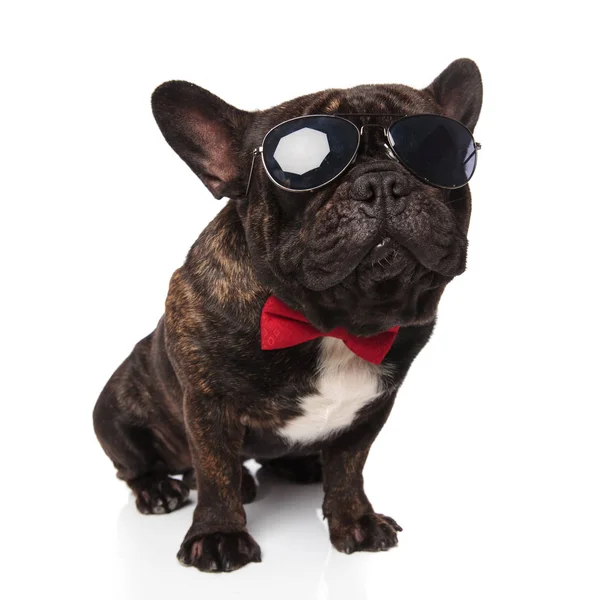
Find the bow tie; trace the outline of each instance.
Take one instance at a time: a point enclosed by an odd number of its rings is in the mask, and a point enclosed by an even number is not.
[[[301,313],[291,309],[275,296],[270,296],[264,306],[261,315],[261,349],[270,350],[285,348],[318,338],[327,336],[341,339],[350,350],[360,357],[374,364],[380,364],[391,347],[398,331],[399,325],[381,333],[367,337],[354,336],[340,326],[326,333],[322,332],[311,325]]]

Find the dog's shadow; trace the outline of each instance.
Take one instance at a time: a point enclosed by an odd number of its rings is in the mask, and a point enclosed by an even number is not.
[[[276,479],[259,468],[257,475],[259,489],[256,501],[246,506],[249,530],[262,547],[263,563],[249,565],[233,573],[209,574],[181,566],[175,556],[181,542],[191,522],[195,498],[183,509],[167,515],[142,515],[137,512],[133,496],[121,512],[118,522],[117,576],[121,581],[114,583],[121,589],[125,589],[129,599],[165,598],[177,594],[196,595],[214,592],[215,597],[259,597],[263,599],[278,598],[317,598],[321,600],[361,600],[366,597],[363,580],[366,557],[357,554],[349,556],[337,552],[331,547],[326,524],[322,517],[321,507],[323,496],[321,484],[299,485]]]

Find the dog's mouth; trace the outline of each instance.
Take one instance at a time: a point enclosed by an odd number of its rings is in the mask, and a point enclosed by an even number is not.
[[[391,237],[385,236],[369,250],[356,266],[355,271],[359,281],[379,282],[385,280],[395,278],[401,274],[409,279],[416,275],[416,271],[422,272],[424,268],[410,250]]]
[[[390,257],[396,256],[397,252],[394,246],[392,239],[390,237],[386,236],[370,249],[359,264],[368,265],[373,265],[377,263],[382,264],[382,262],[390,263]]]
[[[362,255],[350,260],[345,261],[342,269],[319,265],[314,265],[310,272],[312,277],[303,283],[307,288],[316,291],[322,291],[333,287],[344,281],[377,282],[396,277],[402,273],[406,275],[413,274],[420,264],[416,257],[404,246],[388,235],[383,235],[378,242],[363,251]]]
[[[387,232],[382,232],[373,244],[361,250],[360,255],[347,262],[348,272],[341,278],[338,271],[323,270],[324,279],[310,281],[305,287],[314,292],[322,292],[318,295],[310,294],[310,309],[316,326],[327,329],[341,325],[356,335],[370,335],[398,323],[408,324],[430,313],[425,305],[444,281],[443,277],[422,264],[413,252],[403,244],[403,240]],[[363,318],[369,322],[369,326],[364,326]],[[309,274],[319,273],[316,269]]]

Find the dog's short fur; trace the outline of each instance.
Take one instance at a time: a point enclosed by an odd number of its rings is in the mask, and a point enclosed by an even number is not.
[[[153,333],[138,343],[107,384],[94,409],[95,432],[119,475],[131,488],[142,513],[166,513],[181,507],[191,487],[197,483],[198,497],[192,524],[179,550],[180,561],[206,571],[229,571],[260,559],[260,549],[247,530],[243,503],[255,499],[255,482],[242,463],[253,457],[274,473],[299,481],[324,480],[324,511],[333,545],[340,551],[384,550],[396,544],[398,527],[394,520],[375,512],[363,490],[362,472],[370,447],[387,418],[409,366],[431,335],[441,294],[450,280],[464,271],[471,204],[469,189],[441,190],[420,182],[386,154],[380,128],[366,128],[356,161],[339,179],[315,191],[295,195],[271,183],[260,163],[255,164],[251,188],[245,193],[253,152],[269,129],[288,118],[317,113],[436,113],[456,118],[473,130],[480,112],[482,93],[480,74],[472,60],[456,60],[423,91],[400,85],[364,85],[348,89],[332,89],[298,98],[265,111],[244,112],[191,83],[176,81],[161,84],[152,97],[153,112],[164,137],[216,197],[230,199],[193,245],[183,266],[172,275],[164,316]],[[341,325],[354,335],[371,335],[400,325],[398,336],[382,364],[376,367],[351,353],[340,340],[325,337],[280,350],[261,351],[259,325],[262,306],[274,294],[324,332]],[[374,262],[369,253],[384,236],[392,240],[389,256]],[[369,117],[369,122],[389,124],[389,117]]]

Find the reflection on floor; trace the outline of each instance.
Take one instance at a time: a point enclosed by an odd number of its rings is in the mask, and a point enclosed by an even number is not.
[[[193,492],[191,504],[172,514],[144,516],[137,513],[132,496],[121,512],[118,522],[118,569],[121,579],[121,589],[125,588],[127,597],[133,600],[159,596],[161,590],[165,595],[213,592],[221,597],[241,594],[266,598],[316,598],[320,600],[362,600],[366,598],[363,580],[364,555],[345,556],[332,549],[328,538],[327,525],[322,517],[321,506],[323,496],[321,484],[297,485],[276,479],[259,469],[256,474],[260,490],[255,502],[246,506],[249,530],[261,546],[263,554],[263,563],[249,565],[234,573],[218,574],[207,574],[180,565],[175,557],[178,547],[191,521],[195,496]]]

